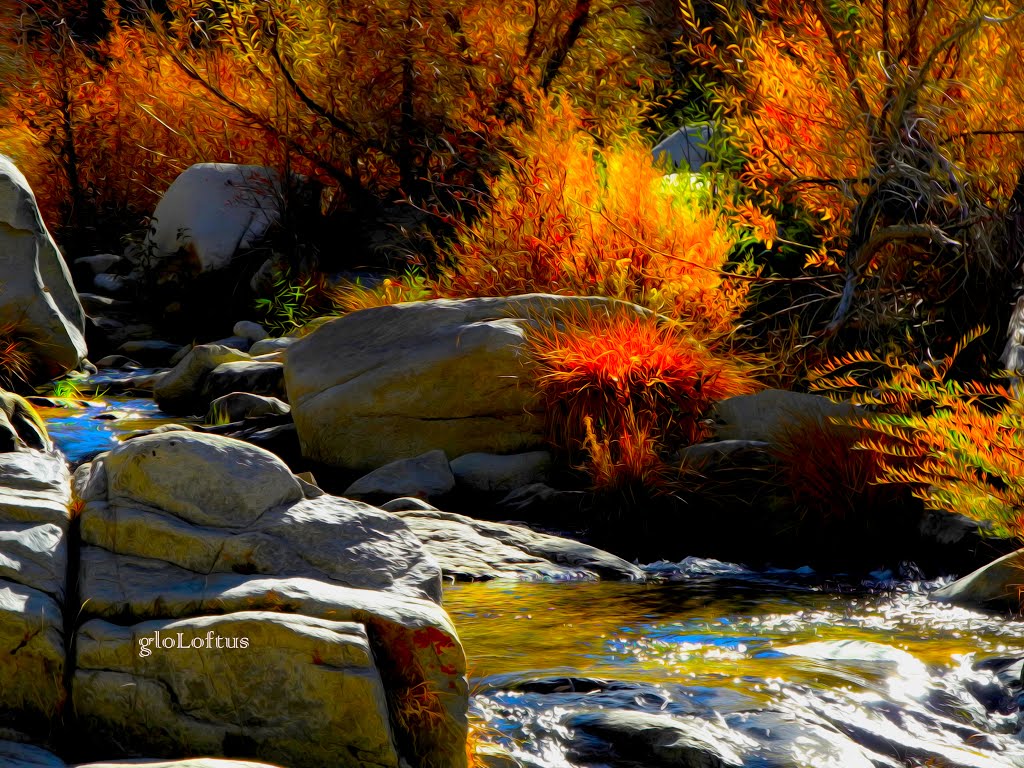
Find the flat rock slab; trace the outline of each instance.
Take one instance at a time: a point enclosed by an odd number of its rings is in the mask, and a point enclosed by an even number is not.
[[[391,730],[385,691],[364,629],[361,624],[257,611],[166,621],[148,621],[127,628],[94,619],[79,629],[73,701],[82,732],[99,746],[115,742],[125,749],[172,756],[223,753],[242,742],[253,755],[297,768],[317,768],[328,764],[346,768],[397,767],[398,757]]]
[[[460,581],[468,581],[504,578],[527,580],[592,580],[600,578],[635,581],[646,578],[642,570],[615,555],[573,540],[536,532],[522,526],[478,520],[461,515],[433,510],[410,509],[393,513],[405,521],[441,566],[443,573]]]

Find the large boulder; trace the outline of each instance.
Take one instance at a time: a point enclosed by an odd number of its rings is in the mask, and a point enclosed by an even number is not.
[[[304,456],[317,461],[364,472],[394,461],[439,449],[453,457],[475,452],[506,454],[543,447],[542,420],[532,381],[531,362],[523,347],[529,324],[553,320],[568,312],[615,306],[642,313],[640,307],[597,297],[569,297],[534,294],[517,297],[427,301],[372,308],[331,320],[288,347],[285,353],[285,383]]]
[[[256,245],[280,218],[283,197],[279,173],[266,167],[215,163],[199,163],[191,166],[181,173],[164,193],[153,214],[153,223],[145,241],[144,250],[152,255],[153,262],[149,266],[166,275],[196,276],[229,268],[239,251]]]
[[[63,621],[66,570],[68,561],[67,533],[70,525],[70,486],[68,473],[63,458],[35,451],[0,453],[0,682],[0,721],[19,726],[27,733],[46,735],[64,705],[65,634]]]
[[[74,288],[69,270],[41,217],[35,197],[25,177],[9,159],[0,154],[0,327],[23,339],[33,358],[32,376],[44,380],[78,367],[87,354],[85,339],[85,314]]]
[[[77,470],[73,483],[82,502],[79,589],[81,605],[72,699],[87,755],[109,758],[111,751],[169,757],[203,754],[249,757],[299,768],[332,765],[354,768],[416,764],[465,766],[467,692],[464,653],[440,601],[440,569],[401,519],[368,505],[327,495],[297,479],[274,455],[230,438],[181,431],[134,438]]]

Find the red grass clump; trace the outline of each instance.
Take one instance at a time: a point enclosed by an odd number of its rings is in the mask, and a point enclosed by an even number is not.
[[[539,386],[548,419],[551,443],[571,453],[582,451],[588,456],[588,469],[595,487],[613,490],[637,481],[646,485],[656,480],[664,464],[663,457],[669,448],[694,443],[707,436],[703,418],[716,400],[751,391],[753,384],[742,365],[693,339],[683,327],[653,315],[623,311],[576,314],[539,328],[530,336],[530,352],[539,367]]]

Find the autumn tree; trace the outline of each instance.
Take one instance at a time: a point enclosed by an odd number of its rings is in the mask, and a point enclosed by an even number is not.
[[[227,4],[196,0],[172,2],[170,23],[154,12],[150,20],[182,71],[208,91],[208,97],[229,109],[235,121],[267,131],[285,145],[296,168],[317,176],[339,191],[334,208],[354,210],[361,221],[374,221],[385,206],[403,198],[420,206],[439,199],[448,208],[463,196],[484,192],[484,175],[499,163],[504,133],[510,125],[529,123],[538,104],[555,91],[568,91],[586,114],[588,129],[601,138],[616,133],[637,111],[635,96],[651,86],[656,62],[644,35],[644,4],[596,0],[526,0],[467,4],[450,0],[374,0],[360,4],[336,0],[244,0]],[[234,65],[230,84],[214,64],[227,52]]]
[[[865,331],[887,329],[890,337],[912,334],[917,352],[954,342],[963,327],[985,320],[1001,326],[991,314],[1003,311],[1014,263],[1007,256],[1003,223],[1024,159],[1024,87],[1022,81],[1024,14],[1015,4],[998,0],[865,0],[855,3],[842,0],[762,0],[756,4],[715,2],[716,22],[704,24],[689,2],[682,7],[687,29],[683,51],[714,85],[714,102],[730,141],[742,154],[740,181],[757,196],[804,223],[808,255],[804,266],[817,274],[834,275],[827,312],[820,315],[814,330],[825,337],[843,334],[862,341]]]

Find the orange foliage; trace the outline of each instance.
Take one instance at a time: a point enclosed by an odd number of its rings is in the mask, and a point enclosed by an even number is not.
[[[939,0],[921,5],[914,0],[813,3],[790,0],[762,0],[754,8],[726,2],[714,3],[722,19],[712,27],[703,26],[690,1],[682,3],[688,58],[718,80],[715,99],[729,119],[729,131],[746,156],[741,182],[777,203],[795,202],[812,215],[825,246],[809,257],[809,265],[835,267],[858,200],[868,191],[869,177],[876,166],[886,171],[893,143],[917,141],[916,132],[935,145],[949,167],[934,172],[971,175],[973,191],[996,206],[1009,200],[1024,153],[1024,91],[1019,41],[1024,33],[1024,20],[1017,3],[1000,0]]]
[[[909,488],[931,508],[962,514],[980,522],[982,533],[1024,540],[1024,472],[1024,405],[1017,390],[995,382],[957,381],[950,372],[963,348],[983,335],[983,328],[966,335],[948,357],[921,366],[892,358],[880,358],[860,352],[836,360],[821,370],[817,388],[852,393],[854,400],[875,410],[853,424],[866,434],[859,447],[879,458],[881,481]],[[881,382],[864,376],[866,368],[885,372]]]
[[[602,295],[631,301],[687,321],[700,336],[729,331],[745,302],[747,287],[724,272],[730,253],[742,236],[723,213],[713,209],[700,188],[680,179],[665,178],[653,165],[649,149],[637,137],[625,137],[614,147],[601,151],[591,135],[582,128],[578,112],[563,100],[540,111],[532,131],[515,134],[509,170],[492,183],[492,202],[483,216],[471,224],[454,222],[458,236],[451,248],[451,265],[444,273],[439,291],[448,296],[505,295],[535,291],[580,295]],[[771,221],[761,217],[755,224],[770,238]],[[743,216],[752,217],[753,208],[743,210]]]
[[[22,68],[0,102],[0,142],[30,180],[47,222],[57,229],[96,226],[107,214],[137,220],[152,211],[159,196],[180,172],[192,163],[205,161],[277,163],[282,153],[273,137],[261,128],[239,124],[225,107],[209,100],[204,89],[184,75],[150,31],[121,20],[116,2],[109,2],[106,9],[109,31],[105,38],[88,44],[73,35],[64,19],[75,10],[66,3],[49,3],[35,16],[11,21],[11,29],[21,31],[20,40],[7,39]],[[225,54],[212,57],[210,66],[224,82],[237,76],[237,71]]]
[[[710,348],[695,341],[682,326],[670,324],[652,314],[638,314],[624,309],[611,312],[596,311],[563,318],[530,334],[529,350],[538,367],[538,382],[553,444],[573,453],[582,449],[589,455],[588,468],[597,487],[615,488],[636,480],[650,480],[664,465],[662,458],[666,447],[693,444],[707,435],[703,419],[715,400],[753,390],[753,384],[742,366],[722,350]]]

